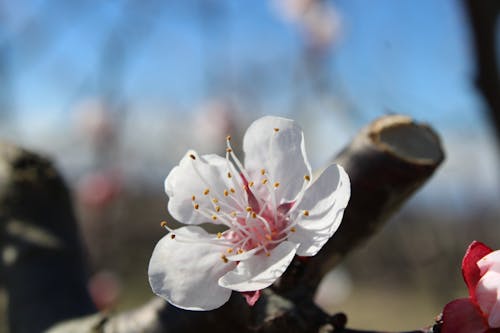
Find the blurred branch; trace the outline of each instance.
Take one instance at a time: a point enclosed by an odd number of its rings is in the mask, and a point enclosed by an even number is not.
[[[499,55],[495,53],[497,49],[496,44],[498,40],[496,36],[498,29],[498,22],[500,11],[500,1],[496,0],[464,0],[468,14],[471,27],[476,59],[476,79],[475,83],[482,94],[489,108],[489,115],[495,127],[498,141],[500,138],[500,74],[498,64]]]
[[[0,243],[2,254],[0,268],[1,276],[9,297],[8,315],[11,332],[40,332],[57,322],[74,317],[94,313],[95,309],[86,290],[86,278],[76,221],[68,192],[63,180],[48,160],[35,154],[6,143],[0,143]]]
[[[13,264],[3,261],[1,266],[6,268],[7,288],[10,295],[11,326],[12,332],[37,332],[42,326],[23,327],[28,317],[34,322],[43,318],[45,326],[50,323],[55,324],[49,332],[111,332],[115,333],[134,332],[156,333],[163,332],[249,332],[268,333],[283,332],[312,333],[323,332],[346,333],[364,332],[345,328],[346,318],[339,314],[330,316],[313,303],[313,294],[323,275],[358,244],[374,234],[383,224],[432,174],[444,158],[438,136],[428,126],[416,124],[409,118],[401,116],[387,116],[370,124],[335,159],[345,167],[351,178],[352,196],[341,227],[318,255],[305,262],[297,260],[273,289],[268,288],[254,307],[250,308],[238,293],[234,293],[229,302],[217,310],[206,312],[196,312],[181,310],[159,299],[155,299],[141,307],[128,312],[111,315],[96,314],[89,317],[77,318],[92,310],[83,283],[84,275],[73,215],[66,189],[50,164],[44,159],[15,147],[5,145],[0,156],[0,183],[8,184],[0,195],[0,213],[3,217],[0,230],[5,229],[9,221],[24,221],[53,241],[44,248],[37,242],[24,242],[25,247]],[[58,281],[37,278],[39,274],[49,276]],[[32,302],[29,307],[13,306],[20,303]],[[18,232],[13,236],[26,238],[27,234]],[[69,301],[72,305],[61,309],[60,305]],[[29,298],[25,294],[26,284],[30,288]],[[70,316],[76,320],[60,322]],[[432,328],[413,332],[432,332]],[[60,300],[59,294],[68,295]],[[33,276],[37,276],[33,284]]]

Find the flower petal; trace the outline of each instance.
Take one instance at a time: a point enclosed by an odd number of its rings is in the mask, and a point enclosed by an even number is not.
[[[479,310],[468,298],[463,299],[458,299],[451,302],[446,305],[443,311],[443,324],[441,329],[441,333],[487,333],[488,327]]]
[[[483,275],[486,271],[490,270],[494,270],[495,271],[500,272],[500,250],[496,250],[488,254],[477,261],[477,266],[478,266],[480,270],[480,274]]]
[[[297,205],[296,209],[300,210],[297,219],[296,232],[290,233],[288,239],[300,245],[297,251],[298,256],[314,256],[335,232],[338,228],[340,224],[350,196],[350,181],[348,176],[342,167],[336,164],[332,164],[326,168],[306,191],[302,199]],[[308,211],[307,217],[301,212]]]
[[[498,296],[498,291],[500,287],[500,273],[492,270],[485,273],[478,282],[477,287],[475,291],[477,302],[484,314],[486,315],[494,322],[498,325],[500,322],[497,317],[500,317],[500,312],[499,314],[500,306]]]
[[[219,285],[223,287],[238,291],[256,291],[268,287],[277,280],[286,270],[296,253],[297,245],[291,242],[284,241],[270,252],[270,256],[266,256],[264,253],[256,255],[249,259],[239,263],[235,269],[227,273],[219,279]]]
[[[473,241],[469,246],[463,259],[462,264],[462,273],[469,290],[469,295],[475,300],[475,292],[476,286],[481,277],[480,274],[480,270],[477,264],[479,260],[492,251],[491,249],[482,243],[477,241]]]
[[[260,180],[263,176],[259,173],[263,169],[267,172],[266,176],[271,184],[278,182],[280,184],[276,191],[277,204],[294,200],[303,187],[305,175],[311,176],[311,168],[307,159],[303,135],[301,128],[293,121],[288,119],[277,117],[267,116],[257,120],[251,124],[244,136],[243,145],[243,149],[245,153],[245,168],[249,173],[252,180],[256,181],[257,191],[261,192]]]
[[[199,156],[195,151],[188,151],[177,166],[170,172],[165,181],[165,191],[169,197],[168,208],[171,215],[176,219],[185,224],[198,224],[211,221],[207,214],[215,214],[214,206],[212,202],[213,198],[222,198],[224,195],[224,191],[234,186],[237,191],[243,192],[240,187],[232,185],[234,180],[227,177],[228,167],[228,162],[226,159],[216,155],[207,155]],[[193,206],[198,205],[196,210]],[[243,195],[241,192],[236,195]],[[199,212],[204,211],[205,215]]]
[[[172,239],[170,234],[162,238],[157,244],[153,252],[148,269],[149,281],[153,291],[158,295],[164,298],[170,303],[180,308],[190,310],[209,310],[217,308],[226,303],[231,294],[231,290],[219,286],[218,282],[219,278],[235,267],[236,263],[231,262],[225,263],[221,258],[221,254],[225,251],[226,247],[213,244],[214,237],[209,234],[201,228],[196,226],[187,226],[175,230],[176,237]]]

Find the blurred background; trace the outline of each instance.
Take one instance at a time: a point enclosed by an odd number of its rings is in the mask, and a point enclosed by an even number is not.
[[[411,329],[428,325],[450,299],[468,295],[460,273],[460,262],[468,244],[475,238],[500,249],[498,152],[493,129],[485,111],[486,105],[474,85],[475,62],[471,31],[464,2],[457,0],[407,0],[401,1],[321,0],[186,0],[180,1],[98,0],[0,0],[0,138],[20,144],[52,157],[71,186],[87,251],[90,273],[89,288],[98,307],[109,310],[131,308],[152,297],[147,280],[147,264],[155,242],[165,234],[158,224],[167,217],[163,180],[189,147],[203,153],[224,152],[226,134],[240,139],[249,123],[266,114],[295,118],[304,128],[308,153],[314,168],[322,166],[366,124],[380,115],[399,112],[431,124],[442,137],[447,159],[432,179],[379,233],[327,277],[318,293],[318,302],[329,311],[346,311],[352,327],[391,330]],[[0,287],[0,332],[6,332],[5,319],[6,294]]]

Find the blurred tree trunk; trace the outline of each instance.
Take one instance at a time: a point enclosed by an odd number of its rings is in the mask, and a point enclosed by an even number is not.
[[[498,35],[499,27],[500,1],[496,0],[464,0],[465,6],[471,26],[472,40],[474,48],[476,60],[476,74],[475,83],[483,96],[488,108],[487,111],[494,126],[497,135],[497,139],[500,143],[500,76],[498,63],[500,58],[496,51],[500,48],[497,44],[499,40]]]

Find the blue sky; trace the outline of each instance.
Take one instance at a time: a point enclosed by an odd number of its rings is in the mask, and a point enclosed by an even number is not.
[[[304,68],[306,43],[299,27],[280,17],[271,1],[244,0],[118,1],[19,0],[0,4],[0,47],[8,75],[1,83],[15,112],[17,131],[13,137],[56,154],[67,166],[79,163],[82,153],[72,154],[73,141],[65,139],[73,129],[74,109],[81,99],[98,97],[102,92],[111,91],[127,105],[129,140],[142,155],[149,149],[151,156],[137,155],[136,168],[140,174],[145,163],[156,167],[161,175],[183,149],[192,144],[175,140],[175,144],[161,149],[171,152],[158,157],[156,145],[171,139],[161,125],[192,116],[207,99],[228,98],[251,120],[264,113],[295,117],[303,124],[313,146],[328,153],[310,155],[322,162],[344,144],[362,126],[376,117],[389,112],[408,114],[421,121],[430,122],[442,135],[449,159],[429,188],[431,192],[440,193],[445,189],[450,196],[462,196],[456,201],[461,205],[467,195],[492,198],[500,196],[496,187],[498,181],[495,148],[482,108],[482,101],[472,85],[473,63],[466,21],[458,0],[340,0],[329,2],[337,11],[341,19],[340,35],[319,59],[316,76],[308,76]],[[315,83],[318,75],[324,78],[325,91],[319,92]],[[213,4],[214,17],[203,15],[207,3]],[[107,43],[113,35],[115,49]],[[9,129],[4,125],[1,130],[8,136]],[[314,122],[306,124],[308,118],[315,117]],[[53,148],[66,142],[68,147]],[[116,45],[125,52],[116,52]]]
[[[340,0],[333,3],[342,17],[342,36],[332,48],[324,69],[361,115],[360,122],[364,122],[388,111],[407,113],[442,126],[461,127],[477,123],[480,104],[471,83],[472,70],[466,23],[458,0],[378,1]],[[297,27],[279,17],[269,1],[213,1],[222,13],[204,25],[196,1],[170,2],[166,5],[158,4],[144,10],[144,18],[132,18],[129,24],[120,25],[125,43],[128,47],[121,84],[127,99],[155,112],[164,105],[174,105],[185,111],[192,110],[199,100],[215,92],[231,90],[234,82],[246,77],[258,65],[271,72],[255,83],[273,85],[264,97],[275,112],[286,114],[295,70],[304,43]],[[82,95],[95,93],[98,85],[102,49],[113,27],[129,13],[124,1],[87,2],[73,6],[62,6],[62,1],[21,1],[16,5],[12,5],[0,40],[10,46],[15,112],[52,119],[64,119],[75,99]],[[40,31],[19,34],[17,30],[32,13],[39,22]],[[206,83],[206,74],[225,79],[226,85],[212,90]],[[144,32],[135,24],[147,24]]]

